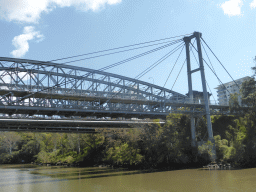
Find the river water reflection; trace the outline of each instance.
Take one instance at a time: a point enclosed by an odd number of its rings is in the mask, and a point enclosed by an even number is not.
[[[87,168],[53,167],[49,167],[25,165],[0,165],[0,191],[3,192],[39,192],[48,191],[60,192],[105,191],[117,192],[124,191],[152,192],[165,191],[187,191],[192,192],[205,191],[209,192],[214,191],[233,191],[256,191],[256,168],[251,169],[233,170],[212,170],[192,169],[168,171],[149,172],[135,171],[131,171],[123,169],[118,169],[91,167]]]

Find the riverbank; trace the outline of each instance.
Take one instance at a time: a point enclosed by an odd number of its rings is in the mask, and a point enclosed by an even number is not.
[[[153,168],[154,167],[149,167],[129,166],[123,166],[125,165],[118,166],[116,165],[114,166],[110,164],[96,164],[92,166],[81,166],[78,164],[54,164],[46,163],[42,164],[42,163],[37,164],[33,163],[27,164],[22,163],[20,164],[2,164],[2,166],[3,166],[11,168],[27,167],[25,168],[44,167],[50,167],[54,168],[59,167],[72,167],[85,168],[87,167],[102,168],[118,169],[135,170],[148,172],[153,171],[151,172],[162,171],[180,170],[187,169],[192,169],[211,170],[227,170],[242,169],[244,168],[233,167],[229,164],[225,165],[226,164],[221,165],[212,163],[205,166],[203,166],[195,164],[193,166],[189,165],[186,165],[182,164],[163,167]]]

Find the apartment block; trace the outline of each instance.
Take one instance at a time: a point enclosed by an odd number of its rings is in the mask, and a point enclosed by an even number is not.
[[[239,92],[242,82],[249,80],[252,77],[247,76],[242,78],[241,78],[234,81],[232,81],[225,83],[222,85],[220,85],[214,89],[217,89],[217,93],[218,101],[219,105],[229,105],[229,101],[230,95],[231,94],[237,93],[238,95],[238,101],[241,106],[241,99],[240,92]],[[237,85],[238,83],[238,87]]]

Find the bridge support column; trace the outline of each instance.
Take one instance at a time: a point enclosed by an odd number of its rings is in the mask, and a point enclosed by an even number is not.
[[[190,102],[190,103],[194,103],[193,100],[192,79],[191,75],[195,72],[200,71],[201,75],[201,79],[203,91],[204,102],[206,119],[207,120],[207,124],[208,140],[212,142],[213,144],[212,151],[213,155],[212,156],[212,160],[216,160],[216,155],[215,142],[213,136],[212,126],[211,121],[209,103],[208,94],[206,86],[206,83],[204,69],[203,60],[202,56],[201,43],[200,39],[202,34],[198,32],[194,32],[194,34],[188,37],[184,37],[184,41],[186,46],[186,51],[187,67],[188,83],[188,87],[189,91],[188,94]],[[199,62],[199,68],[191,71],[190,56],[190,52],[189,48],[190,46],[190,42],[192,38],[196,38],[197,43],[197,47]],[[196,145],[195,119],[192,113],[191,122],[191,130],[192,146],[195,147]],[[193,112],[193,110],[191,107],[191,112]]]
[[[213,136],[212,126],[210,114],[209,103],[208,94],[206,84],[204,69],[203,61],[202,56],[201,43],[200,39],[202,34],[198,32],[194,32],[194,37],[196,38],[197,44],[198,54],[200,67],[201,77],[203,92],[205,108],[206,118],[207,122],[208,140],[212,142],[213,143],[212,152],[213,153],[212,160],[214,160],[216,159],[216,155],[215,142]]]
[[[190,62],[190,53],[189,46],[191,39],[191,37],[185,37],[184,40],[186,47],[186,52],[187,68],[188,84],[188,88],[189,99],[193,104],[193,98],[192,81],[191,65]],[[196,147],[196,136],[195,123],[195,119],[192,114],[191,118],[190,123],[191,121],[191,140],[192,138],[191,145],[192,147]],[[192,108],[191,109],[192,111]]]

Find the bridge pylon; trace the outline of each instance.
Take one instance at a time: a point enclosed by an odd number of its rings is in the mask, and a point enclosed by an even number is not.
[[[195,101],[194,100],[193,96],[192,83],[192,73],[194,73],[200,71],[203,92],[204,104],[204,110],[205,108],[204,115],[206,116],[208,137],[208,140],[212,142],[213,144],[212,150],[213,154],[212,156],[212,160],[216,160],[216,155],[215,142],[213,136],[212,126],[210,114],[209,101],[206,83],[204,68],[202,53],[201,44],[201,39],[200,39],[202,35],[200,32],[194,32],[193,35],[186,37],[183,38],[184,41],[186,46],[186,54],[187,66],[188,86],[188,95],[191,102]],[[199,63],[199,68],[192,70],[191,71],[190,54],[190,43],[192,38],[195,38],[197,43],[197,48]],[[191,136],[192,140],[191,143],[192,147],[196,147],[197,145],[196,136],[195,115],[194,116],[192,112],[191,117]],[[191,111],[193,110],[191,107]]]

